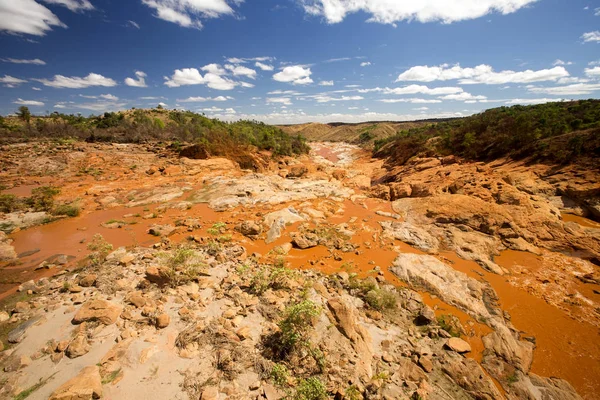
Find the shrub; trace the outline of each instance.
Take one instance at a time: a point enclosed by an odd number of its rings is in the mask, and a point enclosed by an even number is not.
[[[392,309],[396,308],[396,296],[392,293],[383,288],[378,290],[372,290],[366,293],[365,298],[366,303],[371,307],[376,310],[381,311],[388,309]]]
[[[14,211],[16,211],[20,209],[20,205],[18,200],[16,196],[11,194],[0,194],[0,212],[6,213],[10,213]]]
[[[289,371],[284,365],[275,363],[273,366],[270,375],[275,385],[279,387],[283,387],[287,385],[288,380],[289,376]]]
[[[60,193],[60,189],[55,187],[47,186],[42,186],[32,190],[32,195],[26,200],[27,204],[31,207],[36,211],[49,211],[53,208],[54,204],[54,197]]]
[[[252,278],[250,284],[250,291],[255,294],[260,295],[267,291],[269,288],[275,290],[287,288],[288,280],[294,272],[284,266],[286,265],[275,265],[277,266],[270,267],[264,266],[259,269]]]
[[[205,265],[199,253],[192,249],[184,247],[175,250],[167,259],[165,263],[167,267],[162,273],[166,279],[168,279],[172,286],[175,287],[188,283],[198,278],[199,275],[203,272]]]
[[[299,382],[296,392],[294,396],[294,400],[324,400],[328,398],[326,388],[323,382],[319,379],[315,377],[309,377],[311,378],[304,379]]]
[[[56,215],[65,215],[71,217],[76,217],[80,215],[80,207],[77,205],[70,204],[72,205],[63,204],[63,205],[58,206],[53,210],[53,214]]]
[[[306,300],[289,307],[285,310],[283,320],[278,323],[281,333],[281,342],[282,350],[288,352],[301,343],[308,344],[308,336],[313,326],[313,320],[319,316],[321,312],[321,308],[310,300]]]
[[[92,252],[88,257],[92,265],[97,266],[103,263],[108,255],[112,250],[113,246],[105,240],[101,234],[95,234],[90,242],[87,247]]]

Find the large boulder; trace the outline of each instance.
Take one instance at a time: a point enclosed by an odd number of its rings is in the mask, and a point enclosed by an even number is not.
[[[73,324],[79,324],[88,321],[98,321],[105,325],[109,325],[115,323],[122,311],[122,307],[118,305],[102,299],[94,299],[86,302],[79,310],[74,317],[72,321]]]
[[[52,393],[48,400],[83,400],[100,399],[102,396],[102,384],[99,367],[97,366],[88,366],[81,370],[78,375],[65,383]]]

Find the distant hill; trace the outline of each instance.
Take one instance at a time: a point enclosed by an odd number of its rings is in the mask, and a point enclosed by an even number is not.
[[[352,143],[366,143],[375,140],[384,139],[396,135],[399,131],[422,127],[445,120],[425,120],[423,121],[401,122],[368,122],[352,124],[348,123],[331,123],[327,124],[319,123],[310,123],[294,125],[282,125],[278,127],[290,135],[295,135],[299,134],[311,141],[342,141]]]

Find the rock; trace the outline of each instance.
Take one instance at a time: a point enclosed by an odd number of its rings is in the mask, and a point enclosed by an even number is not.
[[[386,234],[396,239],[404,242],[428,253],[436,254],[439,250],[440,242],[424,229],[407,222],[400,222],[382,221],[380,223]]]
[[[97,275],[95,274],[86,274],[81,277],[79,281],[79,286],[84,287],[92,287],[95,283],[97,279]]]
[[[465,341],[459,338],[453,337],[446,342],[445,347],[449,348],[449,349],[461,354],[463,353],[470,352],[471,350],[471,346]]]
[[[474,398],[484,400],[489,400],[502,399],[504,396],[499,392],[491,378],[487,375],[481,367],[475,360],[461,357],[451,357],[442,364],[442,369],[455,383],[466,391]]]
[[[290,169],[287,175],[287,178],[300,178],[302,177],[308,173],[308,168],[304,165],[295,165],[290,168]]]
[[[17,302],[14,307],[13,312],[18,313],[24,313],[28,312],[31,308],[28,302]]]
[[[126,301],[131,304],[133,304],[136,308],[140,308],[144,306],[146,304],[146,300],[144,296],[139,292],[134,292],[128,296]]]
[[[343,180],[346,176],[347,173],[346,170],[340,169],[336,170],[335,169],[332,173],[332,177],[336,179],[337,180]]]
[[[209,159],[210,155],[205,145],[200,144],[196,144],[182,149],[179,154],[180,157],[185,157],[191,159],[198,160],[202,160]]]
[[[305,221],[304,217],[299,214],[293,207],[289,207],[267,214],[264,218],[264,224],[270,228],[267,234],[266,244],[270,244],[280,237],[286,226],[298,222]]]
[[[9,314],[5,311],[0,311],[0,322],[4,322],[10,319],[10,318]]]
[[[131,254],[132,253],[127,253],[122,257],[120,258],[119,263],[121,266],[129,266],[135,259],[136,258],[135,255]]]
[[[213,386],[209,386],[209,387],[204,388],[200,397],[200,400],[218,400],[219,398],[219,391],[217,387]]]
[[[424,305],[418,315],[415,321],[417,325],[427,325],[431,323],[436,321],[436,316],[434,310],[430,307],[426,305]]]
[[[295,247],[302,249],[306,249],[310,248],[315,247],[319,244],[319,238],[316,234],[312,233],[307,233],[305,234],[299,234],[295,235],[292,242]]]
[[[391,191],[389,186],[380,184],[372,187],[371,188],[368,194],[372,197],[377,198],[388,201],[391,199]]]
[[[157,236],[167,237],[171,235],[177,228],[169,224],[163,225],[156,224],[149,227],[148,232],[150,235]]]
[[[32,361],[30,357],[26,355],[20,355],[22,356],[18,356],[10,358],[6,363],[4,367],[4,371],[6,372],[10,372],[17,371],[26,367],[30,365]]]
[[[23,339],[28,329],[37,323],[41,318],[41,316],[36,316],[23,323],[16,328],[9,332],[7,339],[9,343],[20,343]]]
[[[421,356],[419,359],[419,366],[421,366],[425,372],[430,373],[433,369],[433,363],[430,356]]]
[[[71,322],[74,324],[79,324],[88,321],[99,321],[105,325],[109,325],[115,323],[122,311],[122,307],[108,301],[99,299],[96,299],[87,301],[78,311]]]
[[[404,198],[411,197],[412,191],[411,185],[404,183],[389,183],[390,191],[390,200],[395,201]]]
[[[291,249],[293,248],[293,244],[291,243],[286,243],[279,246],[277,246],[272,250],[276,253],[275,254],[281,255],[285,255],[288,254]]]
[[[269,384],[265,384],[263,385],[263,389],[264,397],[268,400],[279,400],[285,397],[285,395],[280,391],[273,386]]]
[[[81,370],[78,375],[65,383],[55,390],[49,398],[49,400],[83,400],[100,399],[102,396],[102,384],[99,367],[97,366],[88,366]]]
[[[162,329],[167,327],[170,323],[170,317],[168,314],[164,313],[158,316],[156,320],[156,324],[157,328]]]
[[[396,374],[401,380],[415,382],[419,382],[428,378],[424,371],[420,368],[408,358],[402,357],[398,363],[399,365]]]
[[[243,235],[251,238],[255,238],[262,233],[262,226],[252,221],[244,221],[241,225],[240,227],[240,231]]]
[[[80,334],[73,339],[65,351],[66,355],[70,358],[74,358],[82,356],[86,354],[90,351],[91,347],[84,334]]]

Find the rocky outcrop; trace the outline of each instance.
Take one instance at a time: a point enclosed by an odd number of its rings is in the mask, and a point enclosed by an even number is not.
[[[102,385],[100,373],[98,366],[89,366],[81,370],[81,371],[77,376],[63,384],[50,396],[49,400],[85,400],[98,399],[102,398]]]
[[[72,323],[77,324],[88,321],[97,321],[105,325],[109,325],[115,323],[122,311],[122,307],[106,300],[98,299],[87,301],[78,311],[73,318]]]

